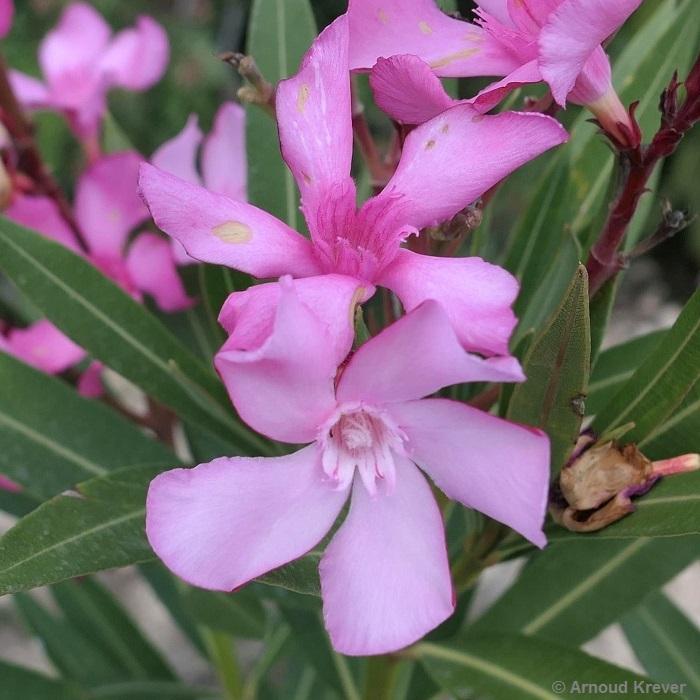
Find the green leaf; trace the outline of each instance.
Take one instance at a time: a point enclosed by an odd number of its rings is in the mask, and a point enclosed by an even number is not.
[[[64,582],[52,587],[51,592],[65,618],[74,628],[79,629],[85,638],[121,669],[124,678],[174,680],[175,676],[159,653],[143,635],[130,618],[126,611],[104,587],[94,580],[84,579]]]
[[[81,257],[43,236],[3,219],[0,223],[0,266],[26,296],[57,326],[94,356],[174,410],[182,417],[228,441],[239,450],[266,450],[266,443],[236,420],[225,391],[215,374],[180,344],[146,308],[132,299]]]
[[[260,582],[279,587],[306,595],[321,596],[318,568],[322,553],[313,551],[301,558],[271,572],[258,579]]]
[[[682,695],[689,700],[700,700],[700,674],[697,661],[697,652],[700,647],[700,630],[662,593],[656,593],[648,598],[641,606],[623,618],[622,623],[623,630],[635,653],[647,672],[657,680],[686,684]]]
[[[148,483],[160,469],[156,467],[137,467],[118,470],[78,485],[76,495],[60,495],[46,502],[26,516],[0,538],[0,595],[58,582],[72,577],[152,559],[153,555],[143,532],[145,493]]]
[[[593,368],[589,385],[589,396],[586,404],[587,414],[591,415],[597,413],[632,375],[641,362],[649,356],[666,332],[662,330],[652,332],[646,335],[635,338],[602,351],[598,357]]]
[[[209,699],[220,700],[221,696],[219,692],[205,687],[190,687],[178,683],[159,681],[128,681],[93,687],[85,700],[202,700]]]
[[[161,464],[165,467],[178,465],[179,459],[163,445],[151,439],[115,412],[96,401],[83,398],[64,382],[40,372],[4,353],[0,353],[0,437],[3,448],[0,452],[0,470],[40,498],[48,498],[89,478],[105,474],[118,467],[143,464]]]
[[[197,623],[239,637],[253,639],[260,639],[264,636],[266,620],[265,610],[256,596],[250,591],[245,589],[229,594],[219,593],[188,587],[182,591],[183,603],[189,614]]]
[[[525,356],[523,366],[527,381],[515,387],[508,405],[507,419],[541,427],[548,433],[551,441],[551,466],[553,473],[557,473],[564,463],[578,436],[584,411],[578,404],[587,393],[590,356],[590,334],[589,327],[587,275],[584,266],[579,266],[562,303],[541,333],[534,339]]]
[[[251,11],[248,33],[247,53],[253,56],[264,77],[273,85],[297,71],[302,56],[310,46],[317,33],[313,12],[309,0],[254,0]],[[248,194],[251,202],[276,216],[298,230],[300,226],[299,197],[293,177],[281,158],[276,125],[258,106],[246,106],[246,135],[249,166],[248,173]]]
[[[675,538],[671,544],[665,539],[638,538],[633,540],[597,540],[584,535],[574,540],[554,543],[533,556],[515,583],[473,626],[473,630],[515,632],[545,638],[572,646],[583,644],[616,620],[697,558],[699,539],[693,536]]]
[[[0,700],[79,700],[84,696],[63,682],[28,669],[0,660]]]
[[[635,674],[589,656],[582,651],[552,644],[543,640],[534,640],[519,636],[484,635],[476,638],[466,638],[463,643],[446,645],[420,642],[413,650],[429,673],[454,698],[488,698],[492,700],[559,700],[563,698],[591,698],[598,697],[594,690],[587,691],[585,684],[606,684],[611,688],[627,686],[630,694],[635,682],[652,682]],[[660,692],[653,697],[679,697],[669,692]]]
[[[698,290],[686,305],[673,327],[668,331],[652,353],[620,388],[610,401],[598,413],[593,423],[593,429],[600,433],[632,421],[636,426],[625,436],[625,440],[641,443],[650,440],[679,406],[700,376],[700,290]]]

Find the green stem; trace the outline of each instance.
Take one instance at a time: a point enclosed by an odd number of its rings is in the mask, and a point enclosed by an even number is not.
[[[229,635],[206,628],[202,628],[201,633],[208,651],[209,656],[215,668],[223,690],[225,700],[240,700],[243,696],[243,683],[241,670],[235,655],[233,639]]]
[[[394,692],[399,675],[400,667],[400,658],[396,656],[385,655],[372,657],[368,658],[363,697],[366,700],[392,700],[396,697]]]

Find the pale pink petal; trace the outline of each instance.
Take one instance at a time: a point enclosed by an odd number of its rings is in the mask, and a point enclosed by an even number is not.
[[[151,295],[160,309],[167,312],[180,311],[191,307],[194,302],[187,294],[183,283],[178,274],[174,257],[169,242],[157,234],[145,232],[138,235],[130,246],[127,254],[126,265],[133,285],[142,292]]]
[[[197,170],[197,155],[203,136],[198,124],[198,119],[196,115],[191,115],[182,130],[178,135],[162,144],[154,153],[151,159],[151,163],[158,168],[174,175],[188,182],[195,184],[201,184],[201,179]]]
[[[576,82],[567,99],[576,104],[588,105],[593,104],[609,91],[613,92],[611,79],[612,73],[609,58],[601,46],[597,46],[589,56],[577,78]],[[627,122],[629,115],[625,114],[620,121]]]
[[[99,64],[102,74],[106,76],[110,84],[136,91],[146,90],[160,79],[166,70],[169,58],[169,44],[167,35],[162,26],[148,16],[140,16],[137,20],[136,26],[119,32],[110,43]]]
[[[96,398],[101,397],[104,393],[104,387],[102,381],[102,373],[105,366],[100,362],[94,361],[89,364],[87,369],[82,373],[78,381],[77,387],[80,394],[87,398]]]
[[[389,116],[396,121],[406,124],[421,124],[459,103],[447,94],[440,80],[426,62],[416,56],[408,55],[399,55],[386,59],[380,58],[372,69],[369,80],[377,105]]]
[[[320,269],[310,242],[274,217],[253,206],[204,189],[158,169],[148,164],[143,164],[139,181],[141,192],[157,225],[166,233],[180,242],[192,257],[202,261],[225,265],[263,278],[291,274],[295,276],[305,276],[318,273]]]
[[[438,8],[434,0],[350,0],[348,12],[350,31],[350,68],[354,70],[370,70],[378,58],[404,54],[413,54],[423,59],[441,76],[469,76],[502,75],[514,69],[517,63],[504,49],[479,27],[470,23],[449,17]]]
[[[407,452],[447,496],[481,512],[511,527],[538,546],[543,547],[546,541],[542,528],[547,506],[549,487],[549,439],[543,432],[503,420],[462,403],[445,399],[425,399],[390,406],[389,411],[408,438],[406,445]]]
[[[39,48],[39,63],[52,92],[69,90],[78,93],[83,91],[82,81],[92,83],[96,68],[107,46],[111,33],[111,29],[102,16],[86,2],[74,2],[64,10],[56,27],[46,35]]]
[[[0,489],[10,492],[16,493],[21,491],[22,487],[18,484],[1,474],[0,475]]]
[[[549,17],[540,34],[539,41],[539,61],[542,74],[550,86],[554,99],[563,106],[586,62],[595,49],[607,38],[614,33],[637,8],[643,0],[617,0],[613,3],[608,0],[563,0],[558,7]]]
[[[507,26],[512,24],[512,23],[508,9],[508,0],[475,0],[479,8],[495,18],[502,24]]]
[[[428,298],[439,301],[445,311],[463,347],[467,350],[489,355],[507,355],[509,339],[517,321],[511,307],[517,295],[518,281],[504,269],[484,261],[477,257],[457,258],[437,257],[422,255],[402,249],[377,280],[378,284],[388,287],[398,295],[406,311],[411,311]]]
[[[230,591],[265,573],[301,556],[317,544],[333,524],[347,497],[347,491],[337,490],[324,474],[316,445],[311,445],[293,454],[275,458],[220,458],[192,469],[177,469],[160,474],[151,482],[146,503],[146,530],[149,541],[155,552],[172,571],[191,584],[209,589]]]
[[[77,253],[80,252],[74,233],[61,216],[55,203],[52,199],[44,196],[31,196],[20,194],[15,197],[5,213],[8,218],[26,227],[37,231]]]
[[[360,401],[377,404],[420,398],[452,384],[476,381],[496,381],[503,382],[522,381],[524,377],[516,359],[508,357],[484,359],[464,351],[445,311],[438,302],[430,300],[423,303],[360,347],[342,373],[337,390],[339,402]]]
[[[11,29],[14,12],[14,5],[13,0],[0,0],[0,38],[1,38],[7,35]]]
[[[40,320],[25,328],[15,328],[10,330],[6,337],[5,350],[14,356],[37,369],[50,374],[57,374],[63,372],[77,363],[85,356],[85,351],[47,320]]]
[[[333,208],[334,186],[349,180],[353,142],[351,112],[350,79],[348,68],[348,39],[347,18],[343,14],[320,34],[304,57],[300,71],[293,77],[279,84],[275,98],[281,148],[284,159],[294,175],[301,192],[303,210],[313,231],[319,208]]]
[[[362,303],[372,296],[375,287],[364,284],[355,278],[342,275],[330,274],[294,280],[293,285],[300,301],[313,312],[326,328],[333,345],[335,364],[339,365],[346,358],[354,339],[354,317],[357,304]],[[272,331],[282,289],[278,282],[251,286],[244,291],[232,293],[221,308],[218,320],[229,334],[231,346],[241,350],[252,350],[260,347]]]
[[[402,197],[402,209],[405,222],[419,228],[443,222],[474,201],[486,191],[516,169],[549,149],[566,141],[568,136],[564,128],[555,120],[542,114],[507,112],[492,116],[479,114],[468,104],[456,106],[418,127],[407,136],[398,169],[379,197]]]
[[[520,66],[504,78],[489,85],[483,89],[473,98],[467,101],[475,107],[479,112],[484,113],[489,111],[494,107],[512,91],[524,85],[541,82],[542,80],[538,65],[537,60],[533,60]]]
[[[386,481],[379,481],[377,495],[371,497],[359,478],[355,479],[349,514],[327,548],[320,565],[323,605],[325,624],[335,650],[348,655],[390,654],[418,640],[452,614],[454,603],[442,518],[429,486],[414,465],[405,458],[397,458],[396,481],[393,488],[388,488]]]
[[[205,187],[213,191],[243,201],[247,200],[247,163],[245,133],[245,111],[239,104],[227,102],[220,107],[215,116],[212,130],[204,142],[202,153],[202,170]]]
[[[40,109],[51,105],[52,101],[47,88],[45,84],[35,78],[15,70],[10,70],[9,75],[11,86],[19,102],[25,107],[31,109]]]
[[[268,334],[234,333],[215,357],[215,365],[241,418],[254,429],[276,440],[295,443],[311,442],[317,435],[320,427],[335,407],[334,382],[337,366],[336,356],[337,342],[331,337],[331,331],[315,313],[300,300],[291,278],[283,278],[280,283],[281,288],[273,325]],[[253,339],[262,343],[252,347]]]
[[[137,192],[139,166],[144,161],[137,153],[129,151],[103,156],[89,167],[81,177],[78,183],[75,201],[76,218],[89,245],[92,256],[97,257],[114,258],[121,257],[128,235],[135,226],[148,218],[148,212]]]

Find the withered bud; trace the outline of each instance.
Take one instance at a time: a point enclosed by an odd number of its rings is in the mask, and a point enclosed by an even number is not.
[[[631,498],[645,493],[663,476],[700,469],[700,455],[690,454],[670,459],[652,462],[633,444],[619,445],[612,441],[597,444],[591,436],[585,436],[577,447],[574,458],[562,469],[558,482],[555,486],[550,510],[555,521],[572,531],[585,532],[599,530],[636,510]]]
[[[478,201],[457,213],[451,220],[444,222],[438,226],[430,227],[424,230],[433,240],[444,241],[454,240],[467,235],[479,227],[483,218],[483,206],[481,200],[476,200]]]

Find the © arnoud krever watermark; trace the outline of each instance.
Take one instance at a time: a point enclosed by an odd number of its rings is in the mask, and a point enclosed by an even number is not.
[[[553,681],[551,688],[557,694],[566,695],[589,694],[605,696],[610,695],[636,695],[683,694],[687,688],[687,684],[680,682],[661,682],[642,680],[614,682],[585,682],[574,680],[569,682],[561,681]]]

